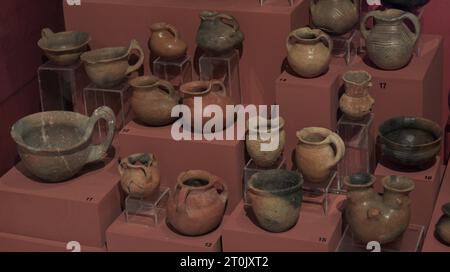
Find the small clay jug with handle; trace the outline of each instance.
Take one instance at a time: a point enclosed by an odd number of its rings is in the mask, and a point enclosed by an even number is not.
[[[177,29],[173,26],[166,23],[162,22],[151,25],[150,30],[153,32],[149,40],[148,45],[151,52],[157,56],[165,60],[173,60],[178,59],[186,55],[187,48],[187,44],[182,40],[180,35]]]
[[[179,104],[180,98],[172,85],[168,82],[160,79],[154,76],[144,76],[135,78],[129,82],[133,89],[133,93],[131,99],[131,106],[138,119],[148,125],[153,126],[161,126],[168,125],[174,122],[178,118],[173,118],[171,115],[173,108]]]
[[[372,108],[375,102],[375,101],[370,95],[368,90],[373,86],[371,82],[372,76],[368,72],[364,71],[349,71],[344,74],[343,79],[345,86],[345,93],[341,96],[340,101],[340,108],[347,118],[354,120],[359,120],[363,119],[372,112]]]
[[[226,205],[228,198],[228,190],[226,186],[220,178],[205,171],[198,170],[194,170],[180,174],[177,184],[169,199],[167,213],[168,211],[167,223],[178,232],[184,235],[191,236],[198,236],[206,234],[216,229],[221,224],[225,211]]]
[[[405,67],[409,62],[413,55],[416,45],[421,33],[421,26],[418,17],[411,13],[396,9],[387,9],[386,11],[378,10],[370,12],[364,17],[361,23],[361,33],[366,41],[367,53],[370,60],[378,67],[385,70],[396,70]],[[367,22],[372,16],[375,20],[375,26],[369,31],[366,27]],[[410,20],[414,27],[413,33],[405,23],[404,20]]]
[[[121,185],[124,191],[130,196],[136,198],[144,198],[152,195],[160,188],[160,174],[156,157],[152,154],[134,154],[122,160],[121,161],[118,168],[121,176]]]
[[[330,37],[322,31],[318,29],[313,29],[306,27],[292,31],[289,35],[287,41],[287,59],[291,68],[299,75],[306,78],[318,77],[327,71],[329,66],[333,49],[333,43]]]
[[[298,169],[303,175],[306,181],[317,183],[321,183],[326,181],[329,178],[332,171],[345,155],[345,144],[339,135],[325,128],[309,127],[297,132],[297,136],[299,140],[296,150],[296,161]]]

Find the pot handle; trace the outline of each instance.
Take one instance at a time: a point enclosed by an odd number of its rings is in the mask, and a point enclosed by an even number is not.
[[[218,18],[225,24],[231,26],[233,28],[234,32],[237,32],[239,29],[239,25],[235,19],[231,16],[226,14],[218,14],[217,17]]]
[[[42,28],[41,35],[44,38],[49,38],[49,37],[54,35],[54,32],[49,28],[44,28],[43,30]]]
[[[177,29],[173,26],[169,24],[168,25],[167,23],[166,28],[172,35],[173,33],[174,38],[177,39],[181,36],[180,35]]]
[[[186,204],[187,198],[189,195],[191,191],[191,189],[187,187],[181,187],[178,196],[176,200],[176,209],[177,211],[181,211],[186,210]],[[179,185],[176,186],[179,187]]]
[[[295,45],[298,40],[298,38],[295,34],[295,31],[292,31],[288,36],[286,43],[288,53],[289,52],[290,52],[293,47],[294,43]]]
[[[319,36],[319,40],[323,42],[325,45],[326,46],[329,48],[330,52],[333,52],[334,45],[332,39],[327,34],[323,33],[322,32]]]
[[[107,136],[105,140],[102,144],[96,145],[91,145],[88,158],[87,163],[98,161],[105,157],[108,150],[112,143],[115,132],[116,126],[115,127],[116,119],[113,110],[108,107],[104,106],[95,110],[95,111],[91,118],[89,119],[86,131],[89,135],[84,137],[90,137],[97,122],[102,119],[106,121],[108,126],[108,132]]]
[[[220,180],[222,179],[216,178],[218,179],[212,182],[214,187],[217,191],[222,202],[226,203],[228,199],[228,193],[229,195],[228,187]]]
[[[365,15],[361,22],[360,29],[362,35],[365,40],[367,40],[370,33],[370,29],[369,31],[366,26],[367,22],[370,18],[375,16],[375,13],[378,11],[372,11]]]
[[[331,144],[335,146],[336,152],[335,158],[333,160],[330,166],[331,167],[332,167],[336,166],[343,157],[344,157],[346,148],[344,142],[338,134],[334,133],[331,133],[328,138]]]
[[[171,97],[172,96],[176,95],[176,91],[172,84],[170,82],[163,80],[158,80],[157,84],[159,88],[160,87],[163,87],[165,91],[166,89],[168,93]]]
[[[369,208],[367,212],[367,218],[369,219],[373,219],[371,220],[379,218],[381,215],[382,214],[380,210],[376,208]]]
[[[226,87],[222,81],[218,80],[212,80],[210,83],[210,90],[212,91],[214,86],[218,86],[220,87],[219,91],[215,91],[218,93],[222,95],[222,96],[226,96],[227,95],[226,92]]]
[[[130,46],[128,50],[128,55],[129,55],[135,50],[139,52],[139,59],[137,63],[134,65],[127,68],[126,74],[128,75],[136,71],[143,65],[145,57],[144,51],[143,50],[139,44],[137,40],[132,40]]]
[[[401,19],[404,20],[409,19],[413,24],[414,28],[414,32],[411,32],[408,27],[406,27],[410,33],[413,39],[413,40],[415,44],[420,36],[421,30],[421,25],[419,20],[417,16],[411,13],[408,12],[403,15],[402,15]]]

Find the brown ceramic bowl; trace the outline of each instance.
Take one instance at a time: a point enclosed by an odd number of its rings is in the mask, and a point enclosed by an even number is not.
[[[71,65],[75,63],[80,59],[80,55],[88,50],[88,45],[91,39],[88,33],[84,32],[64,32],[54,33],[49,29],[42,29],[42,38],[38,41],[38,45],[44,52],[47,57],[53,62],[58,65],[66,66]]]
[[[427,119],[416,117],[397,117],[384,122],[379,129],[380,143],[382,160],[393,164],[400,167],[406,167],[423,168],[432,165],[440,151],[442,139],[442,130],[439,125]]]

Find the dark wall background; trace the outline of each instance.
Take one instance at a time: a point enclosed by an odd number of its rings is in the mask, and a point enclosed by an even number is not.
[[[10,140],[9,131],[12,124],[21,117],[39,111],[39,96],[37,80],[37,68],[42,62],[42,55],[36,43],[40,37],[41,29],[48,26],[56,31],[64,30],[64,22],[62,4],[62,0],[2,0],[0,4],[0,176],[12,167],[17,159],[14,143]]]

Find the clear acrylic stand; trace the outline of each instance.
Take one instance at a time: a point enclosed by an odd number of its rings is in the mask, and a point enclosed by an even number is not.
[[[384,245],[380,245],[379,250],[373,252],[419,252],[420,248],[424,235],[424,227],[417,225],[410,225],[403,235],[396,241],[389,244]],[[337,248],[336,252],[370,252],[377,250],[370,245],[365,245],[361,243],[356,242],[348,225]]]
[[[358,37],[360,32],[356,30],[352,30],[352,31],[343,35],[339,36],[330,36],[333,41],[333,56],[337,58],[343,58],[348,66],[352,62],[353,58],[357,55],[358,51],[360,39]]]
[[[42,111],[73,111],[84,114],[83,90],[82,89],[88,82],[88,81],[81,62],[79,62],[70,66],[62,66],[56,65],[51,62],[47,62],[38,68],[38,78]]]
[[[199,58],[199,62],[200,80],[219,80],[223,81],[227,90],[227,95],[231,97],[236,104],[240,104],[242,101],[241,96],[240,83],[239,60],[239,50],[234,50],[221,56],[205,54]]]
[[[343,182],[345,177],[350,176],[356,173],[373,173],[375,165],[375,153],[372,146],[372,142],[370,134],[371,132],[371,128],[374,118],[374,114],[371,113],[362,120],[351,120],[344,115],[338,122],[337,127],[337,132],[346,144],[346,153],[342,161],[338,165],[338,176],[337,188],[333,188],[333,190],[337,190],[337,193],[345,193],[346,191],[343,187]]]
[[[153,74],[159,78],[168,81],[177,89],[183,84],[192,81],[192,76],[193,70],[191,58],[190,56],[185,56],[181,58],[176,60],[165,60],[159,57],[153,63]]]
[[[160,188],[156,193],[149,197],[145,198],[133,198],[129,196],[126,198],[125,205],[125,209],[126,221],[130,223],[134,223],[146,225],[151,227],[156,226],[161,222],[162,222],[165,216],[166,208],[170,192],[170,188]]]
[[[305,179],[304,178],[303,191],[303,202],[308,203],[321,205],[323,207],[324,215],[328,215],[328,211],[330,198],[331,188],[337,178],[337,174],[334,170],[330,175],[329,179],[321,183],[317,183],[311,182]]]
[[[249,203],[247,195],[248,183],[251,177],[255,174],[264,171],[271,170],[284,169],[286,168],[286,164],[284,158],[283,160],[283,156],[281,156],[279,160],[275,163],[273,167],[269,168],[262,168],[257,166],[252,159],[248,162],[244,169],[244,204],[248,207]]]
[[[119,131],[133,118],[131,108],[130,100],[132,93],[132,89],[126,82],[114,87],[107,89],[100,88],[92,83],[84,89],[85,105],[85,112],[89,117],[98,107],[105,106],[109,107],[116,113],[116,130]],[[102,120],[100,120],[93,135],[94,142],[95,140],[104,138],[107,133],[107,124]]]
[[[294,0],[284,0],[287,1],[289,4],[289,6],[293,6],[294,4]],[[260,6],[263,6],[265,4],[266,0],[259,0]]]

